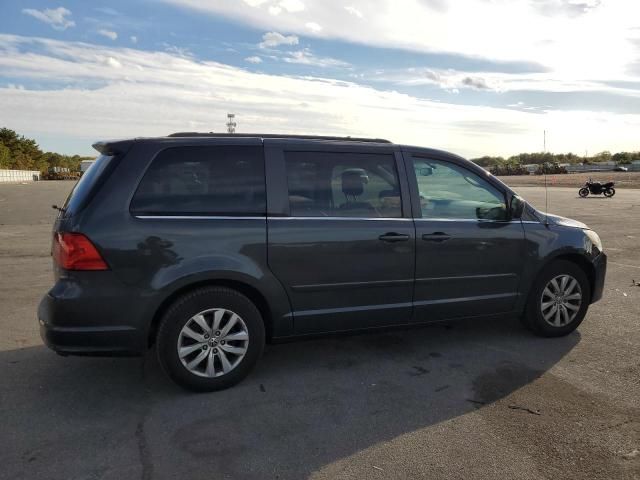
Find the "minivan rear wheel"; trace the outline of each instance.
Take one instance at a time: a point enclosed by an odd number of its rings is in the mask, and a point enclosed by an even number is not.
[[[567,335],[576,329],[584,319],[590,302],[591,294],[589,281],[585,273],[579,266],[572,262],[564,260],[557,260],[545,268],[538,276],[530,293],[523,320],[526,327],[539,336],[550,337],[555,337]]]
[[[264,347],[265,339],[264,325],[260,312],[248,298],[235,290],[223,287],[205,287],[193,291],[181,297],[173,303],[163,316],[157,335],[157,352],[160,363],[169,377],[184,388],[197,391],[212,391],[224,389],[234,385],[247,376],[261,355]]]

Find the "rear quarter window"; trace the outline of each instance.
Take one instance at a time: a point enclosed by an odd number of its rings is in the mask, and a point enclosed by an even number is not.
[[[87,204],[96,189],[100,179],[105,173],[109,165],[113,164],[115,157],[107,155],[100,155],[81,177],[72,190],[64,205],[65,211],[70,215],[79,211]]]
[[[262,146],[207,146],[205,147],[175,147],[164,150],[157,155],[144,175],[131,202],[130,211],[136,215],[183,215],[246,216],[250,215],[265,216],[266,210],[264,161]]]

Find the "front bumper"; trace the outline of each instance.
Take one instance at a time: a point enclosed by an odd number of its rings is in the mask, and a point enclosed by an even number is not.
[[[598,301],[602,298],[603,294],[607,265],[607,258],[605,253],[601,253],[600,255],[593,260],[594,271],[595,275],[594,276],[592,288],[591,303],[594,303]]]
[[[107,305],[103,303],[104,299],[87,297],[83,295],[68,294],[68,288],[62,296],[56,296],[56,287],[41,300],[38,309],[38,318],[41,338],[46,345],[57,353],[64,355],[86,355],[109,356],[119,355],[123,356],[140,355],[145,350],[146,344],[141,330],[132,325],[117,325],[112,321],[121,318],[127,318],[126,314],[118,316],[113,304]]]

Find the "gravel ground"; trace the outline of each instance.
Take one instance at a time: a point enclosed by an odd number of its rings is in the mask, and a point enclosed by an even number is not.
[[[622,190],[612,199],[578,199],[576,189],[553,188],[549,190],[550,211],[585,221],[600,233],[610,260],[604,299],[592,307],[579,331],[560,339],[537,339],[520,328],[517,320],[461,322],[417,329],[269,346],[255,372],[236,388],[212,394],[193,394],[182,391],[163,376],[152,352],[143,359],[60,358],[42,346],[37,330],[36,305],[52,283],[49,252],[51,204],[62,202],[71,186],[70,182],[43,182],[29,185],[0,185],[0,479],[31,479],[312,478],[547,479],[640,479],[640,288],[631,284],[640,279],[640,190]],[[519,192],[538,206],[543,206],[544,190],[520,186]]]

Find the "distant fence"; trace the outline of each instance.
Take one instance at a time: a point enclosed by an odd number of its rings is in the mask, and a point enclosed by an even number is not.
[[[612,171],[617,167],[614,165],[584,164],[570,164],[565,166],[570,173],[587,172],[593,172]],[[633,163],[629,164],[619,165],[622,167],[627,168],[628,171],[640,171],[640,164]]]
[[[14,170],[8,170],[0,169],[0,183],[18,183],[23,182],[36,181],[40,180],[40,171]]]
[[[609,163],[578,164],[559,163],[559,165],[566,168],[569,174],[570,173],[601,172],[612,171],[618,166],[614,162]],[[629,171],[640,171],[640,162],[634,162],[630,164],[620,164]],[[536,164],[528,164],[523,166],[531,173],[535,173],[540,165]]]

